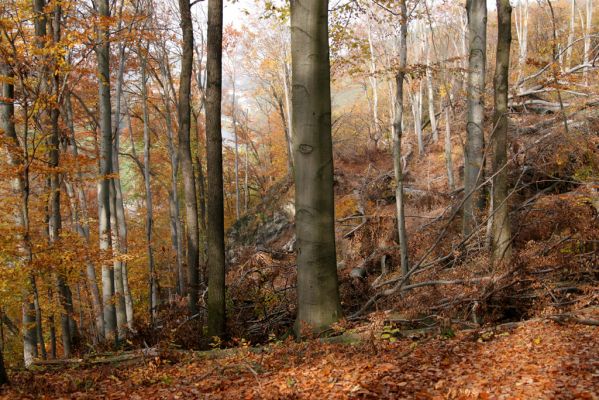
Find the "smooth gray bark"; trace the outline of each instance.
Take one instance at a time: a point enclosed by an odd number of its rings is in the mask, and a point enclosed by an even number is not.
[[[145,55],[142,55],[141,70],[141,77],[143,121],[144,163],[144,179],[146,210],[146,244],[148,261],[149,283],[149,297],[150,313],[153,323],[157,317],[158,297],[158,291],[157,276],[155,268],[153,249],[153,223],[154,225],[151,185],[150,162],[150,153],[151,145],[149,112],[148,107],[147,79],[146,60]]]
[[[77,211],[74,217],[76,223],[76,229],[79,235],[84,239],[86,244],[90,246],[90,229],[89,225],[87,199],[84,189],[83,175],[81,167],[78,160],[78,148],[75,136],[75,132],[71,99],[69,90],[67,90],[65,97],[65,114],[66,122],[69,133],[69,145],[71,149],[71,154],[75,162],[76,180],[76,184],[75,189],[77,200],[72,199],[72,209]],[[85,273],[90,294],[97,338],[100,339],[104,337],[104,321],[102,307],[102,301],[96,275],[95,267],[86,255],[85,265],[86,263]]]
[[[469,54],[467,96],[468,100],[467,123],[467,133],[464,157],[464,186],[465,198],[463,208],[463,236],[469,236],[476,225],[476,216],[478,212],[484,205],[484,198],[480,185],[483,181],[484,163],[484,106],[486,59],[486,41],[487,7],[486,0],[468,0],[467,4],[468,26]]]
[[[190,142],[191,100],[191,82],[193,62],[193,30],[190,4],[188,0],[179,0],[180,23],[183,35],[181,67],[179,83],[179,97],[178,112],[179,130],[178,134],[179,144],[179,158],[181,172],[183,179],[185,206],[187,253],[189,311],[192,316],[198,313],[199,269],[199,239],[198,212],[195,181]]]
[[[396,81],[395,105],[393,127],[393,160],[396,188],[395,192],[396,198],[396,207],[398,230],[398,238],[400,246],[400,265],[402,274],[407,275],[409,271],[409,265],[407,235],[405,223],[404,198],[404,182],[401,149],[403,133],[402,119],[404,112],[403,99],[404,101],[404,92],[403,87],[407,63],[407,39],[408,21],[406,0],[400,0],[400,7],[401,13],[399,47],[399,61],[398,70],[395,77]]]
[[[334,224],[333,161],[331,127],[331,106],[328,13],[328,0],[292,0],[291,7],[292,98],[294,139],[293,144],[296,188],[295,192],[298,278],[297,279],[298,313],[295,328],[297,336],[301,336],[304,327],[320,333],[342,317],[339,297]]]
[[[493,191],[492,195],[493,213],[492,237],[491,244],[493,265],[499,263],[510,258],[511,254],[511,239],[508,201],[508,179],[507,156],[508,134],[508,105],[509,71],[511,40],[511,16],[512,10],[509,0],[497,0],[498,30],[498,40],[496,56],[496,66],[494,80],[494,102],[495,108],[493,120],[494,124],[494,132],[492,136],[493,146]]]
[[[109,32],[107,28],[100,26],[98,29],[99,43],[96,47],[98,70],[99,89],[98,98],[100,115],[99,119],[101,140],[100,141],[100,158],[98,192],[99,236],[100,249],[107,257],[111,252],[112,247],[110,219],[110,192],[112,168],[112,152],[113,148],[112,139],[112,118],[110,84],[110,43]],[[105,336],[107,340],[116,339],[116,310],[113,298],[115,292],[114,281],[114,270],[109,260],[102,265],[102,289]],[[98,0],[98,6],[99,16],[106,18],[110,17],[109,0]]]

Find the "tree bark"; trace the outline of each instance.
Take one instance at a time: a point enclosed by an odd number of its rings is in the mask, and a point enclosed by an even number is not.
[[[76,142],[70,91],[67,89],[65,100],[65,114],[67,127],[70,135],[69,140],[72,156],[75,161],[76,179],[76,185],[75,189],[80,207],[77,207],[73,198],[73,210],[80,209],[80,215],[75,215],[77,233],[84,239],[86,244],[90,246],[90,230],[88,220],[88,213],[87,200],[83,186],[83,174],[78,159],[78,147]],[[99,288],[97,281],[95,268],[87,256],[85,262],[86,265],[85,272],[90,294],[95,322],[95,326],[98,340],[104,337],[104,320],[102,310],[102,301]]]
[[[586,0],[586,21],[584,45],[584,62],[586,66],[583,72],[583,78],[586,86],[590,85],[588,77],[590,68],[591,44],[591,39],[593,19],[593,0]]]
[[[316,333],[322,331],[341,318],[342,312],[340,306],[336,260],[334,223],[333,170],[331,124],[331,105],[328,19],[328,0],[292,0],[291,6],[292,95],[295,175],[296,188],[295,192],[298,278],[297,277],[298,311],[295,330],[300,337],[305,326]]]
[[[153,208],[151,186],[150,161],[150,126],[148,105],[146,60],[145,55],[141,55],[142,60],[141,65],[141,77],[143,120],[144,161],[144,180],[146,207],[146,242],[148,262],[149,282],[149,295],[150,315],[153,323],[157,317],[158,297],[158,288],[153,251]]]
[[[112,226],[113,250],[116,259],[113,264],[115,284],[115,304],[117,324],[117,329],[119,336],[125,335],[126,328],[133,330],[133,309],[131,295],[129,288],[128,278],[127,263],[124,257],[128,251],[128,244],[127,229],[120,173],[120,138],[123,115],[122,105],[124,73],[126,60],[124,43],[120,43],[118,48],[119,62],[115,92],[115,110],[113,127],[114,131],[113,140],[113,168],[115,175],[112,180],[111,189],[111,222]],[[125,3],[121,0],[119,8],[118,23],[117,30],[121,30],[123,25],[122,12]],[[127,31],[132,30],[132,24]],[[137,4],[135,9],[137,13]]]
[[[178,134],[179,144],[179,156],[181,171],[183,178],[186,218],[187,229],[186,230],[187,253],[189,310],[192,316],[198,313],[199,269],[199,240],[198,213],[196,191],[190,141],[191,99],[191,80],[193,61],[193,31],[190,4],[189,0],[179,0],[179,6],[183,38],[182,47],[182,55],[180,77],[178,114],[179,118],[179,130]]]
[[[445,144],[444,148],[445,154],[445,160],[448,179],[448,188],[451,192],[455,190],[455,186],[453,170],[452,151],[451,135],[450,116],[450,106],[451,105],[447,104],[445,108],[445,125],[446,130],[445,135]],[[449,104],[449,96],[448,98],[448,102]]]
[[[432,69],[430,65],[430,46],[427,55],[426,77],[427,85],[428,109],[430,121],[433,140],[434,142],[438,142],[438,131],[437,122],[434,105],[434,90]]]
[[[497,0],[498,32],[498,40],[496,56],[496,65],[494,81],[494,96],[495,110],[493,120],[494,124],[493,145],[493,189],[492,196],[493,212],[492,239],[491,244],[493,265],[505,259],[509,259],[511,255],[511,240],[508,201],[508,171],[507,166],[508,116],[509,65],[510,61],[511,33],[511,16],[512,10],[509,0]]]
[[[177,274],[177,292],[181,297],[186,293],[185,276],[183,265],[182,226],[180,218],[179,197],[177,181],[177,177],[179,166],[179,160],[174,141],[174,133],[171,110],[171,98],[169,80],[169,75],[167,71],[169,61],[166,51],[164,51],[161,66],[161,73],[164,83],[162,96],[165,108],[165,119],[168,144],[169,157],[171,165],[171,187],[169,191],[169,206],[171,229],[171,240],[176,254]]]
[[[467,134],[464,158],[464,178],[465,198],[463,208],[463,236],[469,236],[476,225],[476,214],[484,205],[484,198],[480,185],[483,180],[484,158],[484,106],[486,59],[486,37],[487,9],[486,0],[467,0],[469,55],[467,95],[468,101],[467,124]]]
[[[407,40],[408,20],[406,0],[400,0],[400,6],[401,14],[399,48],[399,61],[398,70],[396,74],[396,82],[395,105],[393,127],[393,160],[396,188],[396,206],[398,230],[398,236],[400,248],[400,261],[401,271],[403,275],[407,275],[409,271],[409,265],[407,235],[405,223],[404,198],[404,183],[401,150],[403,131],[402,120],[404,112],[403,102],[404,94],[403,86],[407,64]]]
[[[110,82],[110,41],[108,29],[100,25],[98,29],[99,43],[96,47],[99,83],[99,89],[98,98],[100,114],[99,120],[101,137],[100,146],[100,163],[99,170],[100,180],[98,184],[99,240],[100,249],[106,258],[111,252],[110,199],[110,190],[113,159],[112,154],[112,120]],[[116,339],[116,310],[113,300],[115,291],[114,282],[114,271],[110,261],[104,261],[102,267],[102,285],[104,325],[105,330],[104,334],[107,340]],[[109,0],[98,0],[98,9],[100,17],[110,18]]]
[[[208,335],[222,337],[226,331],[225,278],[224,233],[224,214],[222,148],[221,115],[222,81],[222,40],[223,18],[223,0],[209,0],[208,5],[207,71],[206,106],[207,165],[208,184],[207,196],[207,227],[208,247],[207,251],[208,261]]]

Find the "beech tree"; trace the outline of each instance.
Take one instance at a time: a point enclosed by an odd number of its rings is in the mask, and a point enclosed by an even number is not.
[[[99,231],[100,250],[110,252],[112,244],[111,239],[110,212],[110,192],[113,156],[112,151],[113,147],[112,138],[112,119],[110,81],[110,36],[108,28],[104,25],[99,25],[98,32],[99,43],[96,47],[99,93],[98,102],[99,106],[100,142],[100,155],[98,195]],[[113,298],[115,292],[114,277],[114,271],[110,262],[104,262],[102,266],[102,292],[104,323],[104,334],[107,339],[116,339],[116,310]],[[98,16],[104,18],[110,18],[110,7],[109,0],[97,0]]]
[[[494,130],[492,135],[493,149],[493,161],[492,210],[492,257],[494,262],[500,262],[504,259],[509,259],[511,254],[511,242],[508,197],[508,180],[507,157],[508,135],[508,106],[509,72],[511,41],[511,16],[512,10],[509,0],[497,0],[498,38],[496,56],[496,64],[494,80],[494,103],[495,107],[493,119]]]
[[[224,214],[222,149],[221,114],[222,84],[222,58],[223,0],[208,0],[207,73],[206,100],[207,175],[208,181],[207,201],[208,271],[208,335],[222,337],[225,333],[226,316],[225,293]]]
[[[318,332],[327,328],[341,317],[336,260],[334,222],[333,177],[333,163],[331,129],[331,107],[328,14],[328,0],[291,0],[292,97],[293,155],[295,166],[295,204],[297,247],[297,271],[298,311],[295,330],[300,335],[305,324],[312,330]]]
[[[468,102],[465,151],[464,152],[464,192],[465,198],[463,208],[463,230],[464,236],[469,236],[477,224],[476,214],[484,205],[484,198],[480,186],[483,181],[484,165],[484,106],[486,59],[486,43],[487,7],[486,0],[467,0],[469,54],[468,61],[468,75],[467,94]]]
[[[196,315],[198,311],[199,269],[199,237],[198,212],[194,171],[192,159],[190,136],[191,120],[191,83],[193,63],[193,31],[190,0],[179,0],[180,24],[183,36],[182,41],[182,52],[180,76],[179,82],[178,113],[179,129],[178,133],[180,170],[183,178],[186,226],[188,282],[188,292],[190,315]]]
[[[402,139],[403,133],[402,120],[404,113],[404,90],[403,88],[407,64],[407,44],[408,18],[406,0],[400,0],[400,10],[401,14],[399,46],[399,56],[398,70],[395,77],[396,90],[395,97],[395,118],[393,122],[393,162],[396,188],[395,190],[397,221],[401,257],[400,262],[401,271],[404,276],[408,274],[409,270],[408,248],[406,226],[405,227],[404,194],[404,181],[402,161]]]

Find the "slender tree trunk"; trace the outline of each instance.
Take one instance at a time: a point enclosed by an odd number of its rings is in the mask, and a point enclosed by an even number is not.
[[[59,104],[54,104],[50,112],[51,132],[49,140],[49,165],[51,169],[50,180],[50,197],[49,240],[52,245],[56,246],[59,241],[61,226],[60,196],[61,192],[60,187],[60,175],[58,171],[59,165],[60,138],[59,117]],[[72,317],[67,299],[68,295],[68,288],[65,274],[61,267],[56,276],[59,299],[62,308],[61,319],[61,334],[63,347],[64,357],[70,357],[72,349],[72,339],[70,329],[70,320]],[[61,28],[62,10],[60,5],[55,5],[54,13],[51,27],[52,27],[53,44],[59,44],[61,36]],[[60,97],[60,78],[57,71],[52,76],[52,91],[57,102]]]
[[[12,190],[20,196],[20,204],[15,210],[15,225],[21,228],[22,232],[20,239],[23,256],[23,263],[25,267],[32,263],[32,248],[29,233],[29,178],[27,142],[28,138],[27,126],[28,108],[26,103],[23,108],[24,123],[23,145],[16,134],[14,104],[15,99],[14,86],[12,82],[14,77],[11,66],[7,64],[5,60],[0,60],[0,74],[4,79],[0,82],[2,91],[0,97],[0,129],[8,139],[5,144],[9,164],[20,173],[11,181]],[[33,301],[33,289],[27,281],[24,286],[22,307],[23,353],[25,367],[29,367],[38,355],[37,348],[35,309]]]
[[[145,55],[142,55],[141,77],[143,120],[144,159],[144,178],[146,209],[146,241],[148,262],[149,280],[149,297],[150,313],[153,323],[157,317],[158,297],[158,292],[157,275],[155,269],[153,250],[153,210],[151,186],[150,161],[150,128],[149,113],[147,101],[147,76]]]
[[[529,0],[523,0],[516,6],[516,13],[515,24],[518,43],[518,77],[517,82],[519,82],[527,62],[528,38],[528,30],[529,8]]]
[[[237,130],[236,107],[236,95],[235,76],[235,72],[232,77],[233,92],[232,99],[232,121],[234,137],[235,153],[234,163],[235,183],[236,196],[235,200],[236,210],[236,218],[239,219],[241,214],[240,186],[239,177],[239,147]]]
[[[369,82],[370,82],[373,94],[372,108],[373,126],[373,132],[374,136],[373,141],[373,150],[377,151],[378,143],[381,137],[379,121],[379,109],[378,86],[378,80],[376,74],[377,73],[376,66],[376,58],[372,34],[372,25],[376,23],[372,17],[370,9],[368,10],[367,35],[370,57],[370,69]]]
[[[494,116],[493,153],[493,191],[492,195],[493,213],[492,239],[491,244],[493,264],[499,263],[503,260],[509,260],[511,253],[511,240],[508,201],[508,180],[507,157],[508,129],[508,105],[509,71],[511,38],[511,16],[512,10],[509,0],[497,0],[498,30],[498,41],[496,57],[496,65],[494,81],[495,94],[494,95],[495,109]]]
[[[50,333],[50,359],[57,359],[57,342],[56,335],[55,320],[54,313],[50,312],[48,316],[48,322]],[[48,288],[48,300],[51,305],[53,301],[53,292],[51,288]]]
[[[433,139],[434,143],[438,141],[438,132],[437,123],[434,104],[434,90],[432,70],[430,66],[430,58],[429,60],[430,46],[427,55],[426,79],[427,85],[428,109]]]
[[[590,68],[589,66],[591,57],[591,36],[592,32],[593,16],[593,0],[586,0],[586,21],[584,45],[584,62],[586,66],[583,72],[583,78],[586,86],[590,85],[588,77]]]
[[[208,299],[207,303],[208,313],[208,335],[222,337],[226,331],[225,282],[224,229],[223,169],[222,164],[221,100],[222,96],[222,41],[223,19],[223,0],[208,0],[207,74],[206,103],[206,115],[208,198],[207,228],[208,244]]]
[[[177,273],[177,292],[181,297],[186,293],[185,276],[183,266],[182,225],[180,220],[179,197],[177,182],[177,177],[179,165],[179,161],[174,142],[174,132],[171,114],[171,97],[168,83],[168,76],[166,64],[168,63],[168,58],[165,52],[161,66],[161,70],[162,78],[165,83],[163,90],[163,101],[165,105],[165,119],[168,143],[168,148],[171,167],[171,188],[169,192],[169,208],[171,224],[171,238],[176,255]]]
[[[401,271],[404,276],[408,274],[409,270],[409,265],[407,235],[405,223],[404,198],[404,184],[403,171],[401,157],[401,148],[403,133],[402,119],[404,112],[403,102],[404,94],[403,86],[407,64],[407,40],[408,20],[406,0],[400,0],[400,6],[401,14],[399,48],[399,61],[398,70],[396,74],[395,108],[394,112],[395,118],[393,122],[393,160],[396,188],[396,206],[398,230],[400,249],[400,261]]]
[[[66,121],[70,136],[71,155],[75,161],[76,177],[76,190],[79,207],[81,214],[77,220],[76,228],[80,236],[84,238],[86,244],[90,246],[90,230],[88,220],[88,214],[87,199],[83,187],[83,175],[78,160],[78,149],[76,141],[70,92],[67,89],[65,99]],[[100,339],[104,337],[104,320],[102,310],[102,301],[96,275],[94,266],[86,255],[85,263],[86,267],[85,271],[90,294],[95,322],[95,328]],[[73,210],[77,208],[73,199]]]
[[[9,384],[9,380],[4,363],[3,352],[4,348],[0,349],[0,387]]]
[[[484,106],[486,59],[486,33],[487,11],[486,0],[468,0],[467,5],[469,41],[469,60],[467,93],[468,101],[467,134],[464,158],[464,187],[465,199],[463,209],[463,236],[468,236],[476,225],[476,214],[484,205],[484,198],[480,185],[483,180],[484,162]]]
[[[179,121],[179,157],[183,179],[186,215],[187,262],[188,272],[188,290],[190,315],[198,314],[199,268],[199,240],[198,213],[196,192],[190,140],[190,128],[191,110],[190,106],[191,96],[191,79],[193,63],[193,31],[190,4],[189,0],[179,0],[179,6],[183,38],[179,93],[179,105],[178,109]]]
[[[112,140],[112,127],[110,83],[110,42],[108,29],[101,26],[98,30],[100,43],[96,47],[98,62],[100,126],[101,137],[100,150],[100,181],[98,185],[99,238],[100,248],[105,257],[109,255],[112,246],[111,239],[110,212],[110,190],[113,159],[112,154],[113,147]],[[105,333],[106,340],[116,339],[116,310],[113,300],[115,291],[114,282],[114,271],[110,261],[104,261],[102,267],[103,309]],[[99,15],[105,18],[110,18],[109,0],[100,0],[98,5]]]
[[[118,48],[119,60],[115,93],[115,112],[113,116],[113,127],[114,133],[113,138],[112,161],[115,174],[112,180],[110,193],[111,201],[111,211],[112,243],[115,260],[113,264],[115,285],[115,305],[118,335],[121,337],[125,335],[127,328],[133,330],[133,311],[131,295],[128,283],[127,263],[125,259],[128,249],[127,229],[120,173],[120,162],[119,158],[121,128],[123,120],[122,98],[124,74],[126,57],[124,44],[120,43]],[[122,28],[122,10],[124,6],[124,1],[120,1],[117,30]]]
[[[333,182],[333,165],[331,127],[331,106],[328,19],[328,0],[292,0],[291,5],[291,39],[293,92],[292,97],[293,116],[295,176],[296,188],[295,192],[298,278],[297,278],[298,312],[295,328],[297,336],[301,336],[304,326],[319,333],[341,318],[342,314],[339,297],[335,244]]]
[[[569,31],[567,43],[565,66],[566,68],[570,68],[572,65],[572,57],[573,47],[572,45],[574,41],[575,32],[576,12],[576,0],[571,0],[570,18]]]
[[[445,160],[448,179],[448,187],[450,191],[455,191],[455,186],[453,170],[452,152],[452,148],[451,137],[450,106],[448,103],[445,108],[445,126],[446,130],[445,135],[445,144],[444,148],[445,152]],[[449,104],[449,98],[448,101]]]
[[[289,157],[288,164],[289,167],[288,172],[289,177],[293,178],[294,173],[294,169],[293,150],[292,146],[293,140],[292,111],[291,99],[290,80],[290,73],[288,64],[286,60],[284,60],[283,65],[283,74],[282,78],[283,86],[283,90],[285,101],[286,117],[287,125],[287,129],[286,133],[288,157]]]

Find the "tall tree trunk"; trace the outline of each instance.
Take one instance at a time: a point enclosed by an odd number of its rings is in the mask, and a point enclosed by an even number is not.
[[[169,158],[171,165],[171,187],[169,191],[169,207],[171,227],[171,238],[176,255],[177,273],[177,292],[181,297],[186,293],[185,276],[183,266],[182,225],[180,220],[179,197],[177,182],[177,177],[179,166],[179,161],[174,142],[174,133],[171,110],[171,97],[168,82],[169,75],[167,71],[167,65],[169,61],[166,52],[164,52],[161,67],[161,73],[164,84],[162,95],[165,108],[165,119],[168,143]]]
[[[527,62],[528,48],[528,30],[529,8],[529,0],[523,0],[516,6],[516,13],[515,24],[518,43],[518,65],[519,65],[517,82],[519,82]]]
[[[570,68],[572,63],[572,59],[573,45],[575,33],[576,11],[576,0],[571,0],[569,32],[567,42],[566,56],[565,63],[565,68]]]
[[[372,146],[373,146],[372,150],[376,151],[378,146],[378,142],[381,138],[379,119],[379,109],[378,86],[378,79],[376,75],[377,72],[376,67],[376,57],[374,49],[374,44],[372,34],[372,25],[377,23],[372,16],[372,12],[369,8],[368,12],[367,31],[367,35],[370,57],[370,71],[369,80],[372,90],[372,105],[373,131]]]
[[[408,20],[406,0],[401,0],[400,5],[401,15],[400,28],[399,61],[398,70],[396,74],[396,82],[395,105],[393,127],[393,160],[396,188],[396,206],[398,230],[400,249],[400,259],[401,271],[404,276],[408,274],[409,270],[409,265],[407,235],[405,223],[404,198],[404,181],[401,154],[401,148],[403,133],[402,119],[404,112],[403,102],[404,94],[403,86],[407,64],[407,40]]]
[[[60,191],[60,175],[58,171],[59,165],[60,140],[59,113],[60,107],[58,103],[53,105],[50,112],[51,132],[49,140],[49,165],[51,169],[50,180],[50,203],[49,226],[49,239],[51,244],[55,246],[59,242],[59,238],[61,229]],[[62,308],[61,319],[61,334],[63,347],[64,357],[70,357],[72,349],[72,340],[70,326],[70,320],[72,317],[72,306],[68,302],[68,287],[65,272],[62,267],[56,275],[59,301]],[[61,30],[62,8],[58,3],[55,7],[51,26],[53,42],[56,45],[61,41]],[[52,85],[52,90],[56,102],[60,100],[60,78],[58,74],[58,68],[54,68],[55,72],[51,75]]]
[[[584,51],[584,62],[586,66],[583,72],[583,77],[585,85],[589,86],[589,81],[588,76],[590,68],[591,50],[591,40],[593,19],[593,0],[586,0],[586,24],[585,28]]]
[[[179,118],[179,155],[181,171],[183,179],[187,230],[186,228],[188,280],[188,291],[190,315],[198,314],[199,268],[199,240],[198,213],[196,192],[190,140],[191,100],[191,79],[193,63],[193,31],[190,4],[189,0],[179,0],[179,6],[183,38],[182,45],[182,55],[180,77],[178,114]]]
[[[29,177],[27,140],[28,108],[26,103],[23,108],[24,123],[23,142],[22,146],[16,133],[14,105],[15,97],[13,81],[14,77],[11,66],[7,64],[5,60],[0,60],[0,75],[5,79],[1,79],[0,112],[0,130],[8,139],[5,143],[9,164],[19,173],[11,182],[12,189],[20,198],[20,204],[15,210],[15,225],[21,228],[22,233],[20,238],[23,255],[23,266],[28,267],[32,261],[32,249],[29,231]],[[29,367],[38,355],[35,318],[35,307],[33,301],[33,289],[27,281],[23,293],[22,316],[23,327],[23,354],[25,367]],[[4,40],[0,36],[0,41]]]
[[[237,74],[233,73],[232,80],[233,91],[232,98],[232,105],[231,103],[232,111],[232,121],[234,137],[234,162],[235,184],[236,196],[235,200],[236,210],[236,218],[239,219],[241,214],[240,186],[239,179],[239,148],[237,128],[236,109],[236,91],[235,80]]]
[[[434,104],[434,90],[432,69],[430,65],[430,46],[427,55],[426,78],[427,87],[428,109],[430,121],[433,140],[434,142],[438,142],[438,132],[437,123]]]
[[[117,329],[120,336],[125,334],[126,327],[132,331],[133,327],[133,309],[131,295],[129,288],[127,264],[125,256],[128,251],[127,227],[125,215],[124,202],[120,174],[120,164],[119,159],[121,127],[123,118],[122,99],[125,64],[125,45],[120,42],[118,51],[119,57],[119,64],[115,92],[115,110],[113,127],[114,131],[113,140],[113,170],[116,176],[112,179],[111,190],[111,218],[114,222],[112,226],[113,252],[116,256],[113,266],[114,270]],[[124,0],[120,2],[117,29],[121,31],[123,21],[122,14]],[[128,33],[132,30],[132,25],[129,26]],[[136,13],[139,4],[135,4]]]
[[[453,170],[452,151],[451,134],[451,130],[450,113],[451,115],[449,100],[449,95],[448,98],[448,103],[445,107],[445,129],[446,127],[444,148],[445,154],[445,160],[448,179],[448,187],[450,191],[454,191],[455,187]]]
[[[222,337],[226,331],[225,282],[224,228],[223,180],[222,151],[221,112],[222,84],[222,41],[223,19],[223,0],[208,0],[207,74],[206,103],[207,170],[208,186],[207,192],[208,196],[207,228],[208,246],[207,252],[208,260],[208,335]]]
[[[146,242],[148,262],[149,282],[149,296],[150,314],[153,324],[157,316],[158,298],[158,291],[157,276],[155,268],[153,249],[153,210],[151,186],[150,161],[150,126],[148,104],[146,58],[145,54],[141,56],[142,60],[141,65],[141,77],[143,120],[144,161],[144,178],[146,209]]]
[[[494,95],[495,109],[493,121],[495,130],[492,138],[494,146],[493,161],[493,191],[492,195],[493,213],[492,239],[491,243],[493,264],[499,263],[504,259],[508,260],[511,255],[511,240],[508,201],[508,181],[507,158],[508,128],[508,106],[509,72],[511,38],[511,16],[512,10],[509,0],[497,0],[498,34],[498,40],[496,56],[496,65],[494,81]]]
[[[292,147],[293,139],[292,112],[291,98],[290,81],[291,78],[290,75],[289,66],[286,60],[284,60],[283,65],[283,72],[282,77],[284,98],[285,98],[286,117],[287,125],[286,137],[288,150],[288,158],[289,156],[288,165],[288,174],[290,178],[293,178],[294,172],[293,149]],[[287,53],[285,51],[285,58]]]
[[[291,5],[291,39],[293,92],[292,97],[293,116],[295,176],[296,188],[295,192],[298,278],[297,278],[298,312],[295,328],[297,335],[301,335],[304,325],[314,331],[323,331],[342,317],[339,296],[335,244],[334,217],[332,141],[331,132],[331,106],[328,19],[328,0],[292,0]]]
[[[465,198],[463,208],[463,234],[468,237],[476,225],[476,214],[484,205],[484,197],[479,187],[483,180],[484,164],[484,106],[486,59],[486,34],[487,12],[486,0],[467,0],[469,43],[469,60],[467,93],[468,101],[467,124],[467,134],[464,158],[464,188]]]
[[[112,125],[110,83],[110,41],[108,28],[100,26],[98,29],[99,43],[96,47],[99,82],[99,89],[100,131],[101,135],[100,148],[100,180],[98,184],[99,241],[101,250],[106,258],[109,254],[112,246],[111,239],[110,212],[110,190],[113,159],[112,158]],[[110,261],[104,261],[102,267],[102,284],[104,324],[105,330],[104,334],[107,340],[116,339],[116,310],[113,299],[115,290],[114,283],[114,271]],[[110,18],[109,0],[98,0],[99,17]]]
[[[90,246],[90,230],[88,220],[88,213],[87,200],[83,186],[83,174],[78,159],[78,148],[76,142],[70,91],[66,90],[65,101],[65,114],[67,127],[70,135],[69,140],[72,156],[75,161],[76,179],[76,191],[79,207],[76,206],[74,198],[72,208],[75,210],[80,209],[80,214],[76,220],[76,228],[80,236],[84,239],[86,244]],[[86,254],[85,264],[86,264],[85,272],[91,299],[97,337],[100,340],[104,335],[104,320],[102,310],[102,301],[96,275],[95,268]]]

